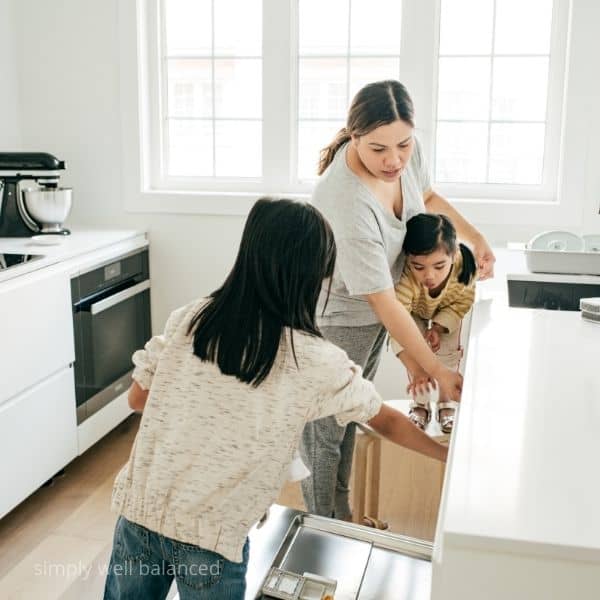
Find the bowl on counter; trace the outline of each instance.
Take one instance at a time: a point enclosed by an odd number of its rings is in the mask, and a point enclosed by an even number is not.
[[[568,231],[557,230],[553,230],[540,233],[532,238],[527,245],[530,249],[535,250],[564,251],[580,251],[584,250],[584,240],[579,236]]]
[[[59,233],[63,231],[62,225],[68,216],[70,212],[72,204],[72,188],[57,188],[37,189],[29,188],[22,191],[25,208],[30,217],[39,224],[41,232],[46,233]]]

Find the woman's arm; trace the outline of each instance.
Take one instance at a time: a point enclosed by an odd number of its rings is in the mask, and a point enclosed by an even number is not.
[[[411,423],[405,415],[398,411],[382,403],[381,410],[367,423],[377,432],[391,441],[402,446],[443,462],[447,460],[448,448],[432,439],[427,434]]]
[[[411,316],[406,309],[396,298],[394,290],[390,289],[366,295],[366,298],[381,322],[386,328],[389,333],[419,364],[432,377],[437,380],[442,391],[446,393],[451,399],[458,401],[460,397],[460,393],[462,386],[462,376],[445,367],[437,358],[428,346],[422,335]]]
[[[441,213],[448,217],[452,222],[457,231],[458,237],[466,241],[471,244],[479,270],[479,279],[482,280],[493,277],[494,273],[494,264],[496,259],[492,250],[484,236],[471,224],[445,199],[429,188],[423,195],[426,211],[432,213]]]

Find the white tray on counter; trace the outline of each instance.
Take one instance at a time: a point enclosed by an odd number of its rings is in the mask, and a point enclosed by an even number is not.
[[[592,275],[600,275],[600,252],[539,250],[530,248],[526,245],[524,248],[527,266],[530,272],[549,273],[558,273]]]

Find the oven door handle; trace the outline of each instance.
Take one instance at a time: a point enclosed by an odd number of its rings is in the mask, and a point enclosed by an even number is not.
[[[148,279],[138,284],[135,285],[95,303],[91,304],[89,310],[92,315],[96,315],[114,306],[119,303],[132,297],[150,288],[150,280]]]

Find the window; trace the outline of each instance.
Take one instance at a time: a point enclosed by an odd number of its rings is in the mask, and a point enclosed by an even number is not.
[[[398,79],[400,75],[401,3],[397,0],[379,0],[375,11],[372,0],[298,0],[298,38],[297,59],[298,63],[297,166],[297,177],[299,181],[313,180],[316,176],[316,171],[320,149],[324,147],[344,125],[348,107],[355,93],[366,83],[383,79]]]
[[[176,187],[178,178],[225,178],[262,177],[262,1],[255,0],[163,0],[159,35],[162,98],[160,116],[162,146],[161,177]]]
[[[161,140],[160,174],[154,181],[159,188],[192,185],[202,186],[246,178],[265,182],[278,179],[285,185],[314,180],[320,150],[344,123],[348,106],[354,93],[365,83],[378,79],[399,77],[401,3],[396,0],[380,0],[378,10],[385,11],[387,17],[383,26],[367,0],[298,0],[288,14],[296,23],[298,46],[287,50],[297,61],[298,82],[292,81],[290,68],[285,74],[287,80],[263,81],[263,18],[268,23],[269,3],[258,0],[162,0],[158,41],[162,77],[158,84],[163,96],[159,112],[160,131],[156,137]],[[297,117],[287,139],[278,134],[280,144],[298,143],[289,152],[295,163],[290,165],[286,183],[272,171],[281,167],[268,159],[264,161],[262,140],[266,130],[273,129],[266,111],[263,125],[262,94],[268,94],[274,85],[289,85],[291,93],[297,96]],[[266,52],[278,52],[274,43]],[[267,152],[277,152],[276,148],[266,148]]]
[[[434,178],[438,184],[462,184],[462,194],[508,197],[528,197],[550,200],[556,195],[562,90],[564,79],[564,39],[558,3],[551,0],[441,0],[439,39]],[[559,84],[551,86],[551,77]]]
[[[573,27],[581,29],[593,11],[592,4],[581,6],[565,0],[386,0],[203,0],[141,0],[136,3],[119,3],[122,46],[128,48],[130,60],[121,71],[125,102],[135,106],[123,119],[132,156],[139,156],[139,163],[126,174],[132,188],[154,199],[170,197],[173,204],[194,212],[200,199],[218,213],[241,213],[258,194],[307,195],[315,181],[319,152],[342,126],[353,94],[367,82],[394,77],[405,83],[415,103],[417,130],[430,163],[435,189],[456,202],[469,218],[479,219],[478,207],[487,207],[486,219],[514,219],[510,206],[536,205],[524,218],[535,223],[545,205],[562,205],[551,216],[569,217],[585,186],[576,168],[584,159],[576,138],[585,130],[580,89],[594,77],[592,61],[586,61],[586,47],[566,45]],[[131,42],[130,30],[132,21],[138,32],[137,42]],[[488,209],[493,203],[501,205],[493,215]]]

